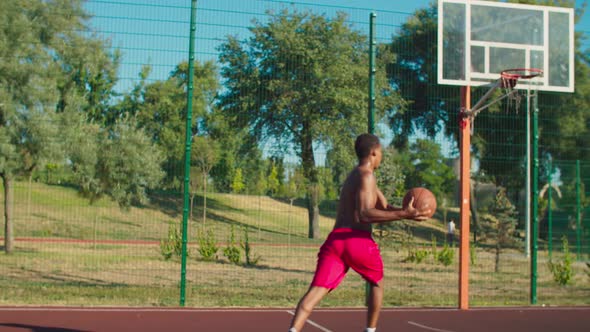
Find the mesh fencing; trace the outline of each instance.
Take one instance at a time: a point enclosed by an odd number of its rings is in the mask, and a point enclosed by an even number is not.
[[[318,249],[334,224],[340,185],[355,162],[352,141],[366,129],[369,16],[376,12],[377,72],[377,130],[385,146],[384,163],[378,175],[382,191],[398,206],[406,189],[423,184],[438,195],[438,211],[432,220],[422,223],[403,221],[375,227],[374,238],[379,243],[385,267],[385,306],[458,306],[458,232],[448,235],[448,222],[454,220],[459,230],[458,177],[459,88],[436,85],[436,7],[427,7],[413,13],[269,0],[253,1],[208,0],[197,2],[194,111],[186,281],[186,306],[291,307],[302,297],[313,277]],[[189,1],[113,1],[87,0],[75,12],[65,8],[34,7],[49,24],[53,21],[82,21],[46,40],[41,33],[35,43],[43,44],[56,80],[22,86],[30,91],[43,84],[49,91],[32,102],[23,102],[15,92],[16,80],[1,91],[7,99],[0,128],[25,128],[11,140],[9,130],[0,132],[0,143],[14,146],[14,168],[0,158],[2,216],[10,215],[14,240],[11,254],[0,254],[0,303],[6,305],[84,305],[177,306],[179,299],[184,146],[190,10]],[[530,257],[526,232],[527,106],[525,101],[518,107],[505,101],[478,115],[473,126],[473,171],[470,300],[473,306],[530,304]],[[555,130],[561,114],[568,111],[559,96],[548,94],[539,96],[540,123],[539,212],[539,302],[560,305],[589,305],[588,261],[590,244],[586,183],[590,182],[590,166],[585,138]],[[352,270],[341,286],[322,301],[322,306],[364,306],[365,282]],[[306,146],[284,127],[271,126],[283,120],[276,109],[304,110],[318,135]],[[572,257],[573,277],[566,288],[555,281],[549,262],[565,262],[565,239]],[[304,161],[309,145],[313,156],[311,169]],[[313,238],[309,219],[318,210]],[[30,0],[17,9],[40,3]],[[482,89],[473,89],[475,97],[483,95]],[[20,38],[24,50],[30,39]],[[509,204],[499,203],[499,197],[507,197]],[[9,228],[2,229],[0,237],[5,238]],[[263,126],[252,113],[267,121]],[[285,55],[279,46],[291,47]],[[339,112],[330,113],[330,102]],[[37,81],[53,75],[40,74]]]

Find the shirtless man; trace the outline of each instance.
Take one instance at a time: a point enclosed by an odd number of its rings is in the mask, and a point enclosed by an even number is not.
[[[377,186],[374,171],[379,167],[382,157],[382,149],[377,137],[370,134],[363,134],[357,137],[354,148],[358,158],[358,164],[347,177],[341,191],[335,224],[332,231],[320,249],[314,278],[309,289],[298,304],[289,332],[296,332],[300,331],[313,309],[325,295],[337,287],[344,278],[350,267],[361,275],[370,285],[368,302],[367,325],[366,332],[375,332],[383,297],[382,279],[383,275],[383,264],[378,246],[372,238],[372,223],[386,222],[404,219],[411,219],[419,221],[426,220],[430,211],[417,211],[413,205],[413,197],[407,209],[395,208],[388,204],[386,199]]]

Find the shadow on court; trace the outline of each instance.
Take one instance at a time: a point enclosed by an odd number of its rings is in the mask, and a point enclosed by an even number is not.
[[[24,324],[14,323],[0,323],[0,331],[7,331],[5,332],[14,331],[20,331],[41,332],[90,332],[84,330],[55,327],[40,326]]]

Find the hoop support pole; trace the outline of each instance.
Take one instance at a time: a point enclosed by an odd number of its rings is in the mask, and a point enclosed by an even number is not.
[[[484,103],[500,85],[501,78],[500,80],[499,78],[488,90],[478,101],[471,109],[468,107],[463,108],[467,111],[464,112],[465,115],[473,117],[477,115],[480,111],[490,106],[492,104],[491,103],[483,107],[482,106]]]
[[[470,260],[469,255],[470,215],[470,162],[471,156],[470,152],[471,140],[471,136],[470,129],[472,120],[470,116],[466,116],[460,119],[460,201],[460,256],[459,279],[459,309],[464,310],[469,310],[469,264]],[[461,104],[462,110],[468,109],[470,104],[470,86],[461,87]]]

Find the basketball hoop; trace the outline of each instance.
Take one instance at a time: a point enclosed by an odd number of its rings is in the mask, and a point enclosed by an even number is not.
[[[517,110],[520,103],[521,97],[515,89],[514,89],[519,79],[532,79],[540,76],[544,73],[541,69],[531,68],[516,68],[512,69],[508,69],[501,71],[500,77],[496,82],[480,100],[476,104],[471,110],[463,110],[461,113],[462,118],[466,116],[473,119],[478,113],[501,100],[507,98],[515,102]],[[503,95],[485,105],[484,104],[494,91],[499,88],[503,90]]]
[[[534,68],[526,69],[528,68],[517,68],[513,69],[506,69],[501,72],[500,85],[501,88],[513,90],[519,79],[531,79],[535,77],[541,76],[544,72],[540,69]]]
[[[544,73],[541,69],[533,68],[528,69],[526,68],[516,68],[514,69],[506,69],[501,72],[501,78],[509,80],[516,79],[514,80],[523,79],[529,79],[540,76]]]

